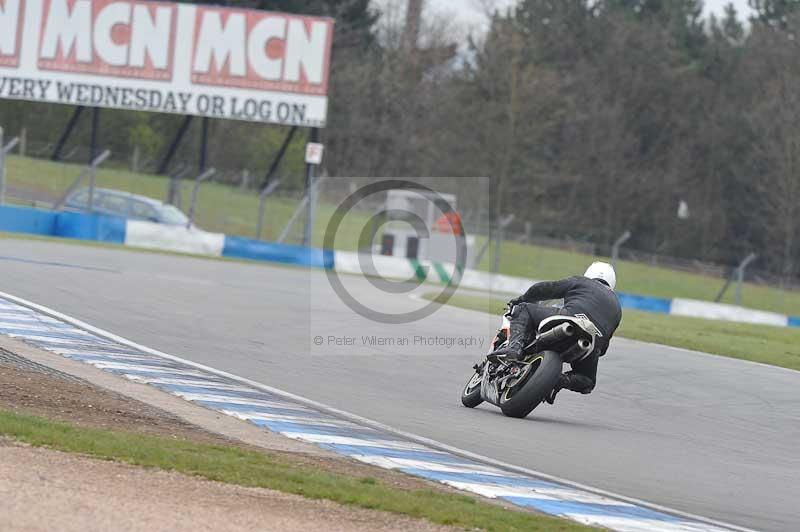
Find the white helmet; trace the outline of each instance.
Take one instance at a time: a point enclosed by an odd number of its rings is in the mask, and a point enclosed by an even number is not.
[[[605,262],[593,262],[587,269],[584,275],[585,277],[602,281],[608,285],[614,291],[616,284],[616,276],[615,271],[612,265]]]

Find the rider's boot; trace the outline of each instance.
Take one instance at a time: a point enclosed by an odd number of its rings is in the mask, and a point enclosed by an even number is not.
[[[557,384],[547,397],[546,402],[551,405],[554,404],[556,396],[561,389],[568,389],[583,394],[589,394],[595,388],[595,380],[585,375],[573,371],[569,371],[561,375]]]
[[[504,355],[511,360],[521,360],[526,342],[526,338],[530,319],[529,313],[520,305],[516,305],[512,311],[510,322],[509,339],[508,344],[492,353],[495,355]]]

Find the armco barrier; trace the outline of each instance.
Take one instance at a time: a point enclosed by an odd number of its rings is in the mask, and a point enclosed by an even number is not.
[[[334,269],[339,272],[366,275],[375,275],[387,278],[429,281],[442,284],[449,284],[452,280],[462,287],[491,292],[514,293],[522,293],[535,281],[475,270],[468,270],[458,271],[455,265],[447,263],[439,263],[428,261],[419,261],[388,256],[377,256],[347,252],[335,251],[334,256]]]
[[[419,278],[417,268],[408,260],[387,256],[360,254],[352,252],[344,252],[336,251],[333,256],[334,262],[333,267],[337,272],[379,276],[398,280]]]
[[[191,229],[129,220],[105,215],[47,211],[24,207],[0,206],[0,231],[16,232],[100,241],[142,247],[215,256],[222,256],[322,268],[365,275],[380,275],[388,278],[418,280],[446,285],[455,279],[460,287],[506,294],[520,294],[536,281],[472,270],[458,271],[453,264],[414,261],[395,257],[371,256],[348,252],[337,252],[299,246],[266,242]],[[800,327],[800,318],[728,305],[680,298],[667,299],[623,293],[618,294],[624,308],[700,318],[781,326]]]
[[[54,212],[24,207],[6,206],[0,207],[0,231],[16,232],[40,235],[54,235],[56,218],[58,214]]]
[[[780,314],[717,303],[679,298],[669,299],[618,292],[621,305],[625,308],[649,312],[718,320],[779,326],[800,327],[800,318],[790,317]],[[337,271],[367,275],[377,275],[398,279],[417,279],[447,284],[455,274],[455,265],[415,261],[393,257],[359,257],[357,253],[347,252],[336,252],[334,256],[334,266]],[[521,294],[538,281],[471,270],[465,270],[461,276],[459,284],[461,288],[475,289],[492,293],[513,294]],[[430,272],[438,272],[432,276]]]
[[[99,241],[111,243],[124,244],[126,236],[126,220],[118,217],[104,215],[67,212],[58,212],[56,216],[53,236],[77,239]]]
[[[785,315],[764,311],[749,309],[732,305],[677,298],[672,300],[672,306],[670,314],[675,315],[708,319],[780,326],[788,326],[788,317]]]
[[[271,243],[239,237],[226,236],[221,256],[255,260],[293,264],[330,269],[334,267],[334,252],[332,251],[278,243]]]
[[[96,214],[88,214],[68,212],[56,212],[24,207],[8,206],[0,206],[0,231],[17,232],[47,236],[52,236],[117,243],[125,243],[126,219]]]
[[[625,308],[657,313],[671,313],[672,304],[672,300],[660,298],[617,292],[621,305]]]
[[[214,256],[221,256],[226,239],[224,234],[206,232],[195,228],[190,229],[183,226],[170,226],[142,221],[128,220],[124,245],[145,248]]]

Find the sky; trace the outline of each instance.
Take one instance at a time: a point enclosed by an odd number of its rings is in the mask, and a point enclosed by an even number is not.
[[[733,3],[741,19],[745,15],[749,16],[751,13],[747,0],[705,0],[706,13],[712,12],[716,14],[722,14],[725,5],[729,3]]]
[[[486,4],[493,5],[501,9],[516,3],[516,0],[425,0],[425,10],[430,13],[452,16],[454,22],[466,25],[474,29],[485,28],[489,22],[480,6]],[[724,6],[732,2],[739,13],[740,19],[745,20],[751,12],[748,6],[748,0],[704,0],[706,14],[713,13],[719,15],[723,13]],[[405,0],[375,0],[378,5],[382,7],[389,4],[400,5],[405,5]]]

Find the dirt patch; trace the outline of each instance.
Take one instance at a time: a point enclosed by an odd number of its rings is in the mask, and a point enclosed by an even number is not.
[[[67,380],[43,373],[5,365],[0,360],[0,408],[16,412],[37,415],[51,419],[90,427],[125,431],[157,436],[219,444],[234,444],[232,440],[199,429],[166,412],[77,380]]]
[[[308,530],[355,531],[442,531],[451,529],[420,520],[372,510],[364,510],[259,488],[248,488],[208,481],[175,473],[141,468],[38,448],[33,448],[0,440],[0,529],[34,531],[58,530],[67,532],[115,530],[136,531],[230,531],[275,530],[304,532]]]
[[[29,446],[0,437],[0,530],[186,530],[357,530],[452,530],[428,522],[379,511],[364,510],[259,488],[248,488],[209,481],[176,473],[142,468]],[[344,458],[334,459],[300,453],[264,450],[199,428],[165,411],[91,384],[78,378],[6,356],[0,358],[0,409],[39,416],[76,425],[245,448],[266,453],[286,462],[359,478],[372,478],[401,489],[444,489],[439,485]]]
[[[197,427],[168,412],[65,374],[45,368],[39,370],[23,367],[12,359],[0,357],[0,409],[39,416],[81,426],[114,430],[214,444],[240,447],[267,453],[289,463],[359,478],[372,478],[394,487],[404,489],[433,489],[454,493],[458,491],[433,482],[361,463],[345,457],[320,456],[308,453],[271,450],[267,451]]]

